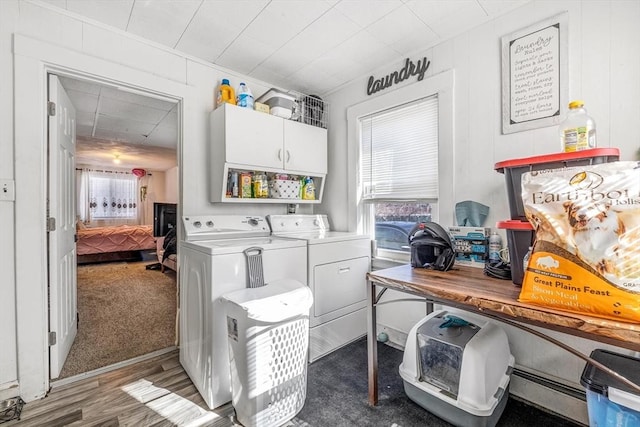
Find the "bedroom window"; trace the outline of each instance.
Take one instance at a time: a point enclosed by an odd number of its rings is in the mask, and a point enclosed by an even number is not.
[[[360,178],[362,192],[360,197],[363,202],[363,223],[375,238],[377,251],[375,255],[387,258],[396,258],[403,259],[410,250],[408,243],[408,234],[417,221],[432,221],[432,210],[438,199],[438,95],[433,95],[364,116],[359,119],[361,174]]]
[[[126,220],[131,219],[136,219],[138,214],[137,194],[138,190],[138,178],[131,174],[126,172],[82,170],[79,188],[79,216],[82,221],[90,221],[112,219]]]

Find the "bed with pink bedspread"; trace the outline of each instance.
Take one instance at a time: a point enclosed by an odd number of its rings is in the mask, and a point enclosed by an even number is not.
[[[79,263],[86,262],[96,262],[135,258],[140,256],[140,251],[155,249],[156,245],[153,235],[153,227],[150,225],[122,225],[118,226],[87,228],[77,230],[77,238],[76,247]]]

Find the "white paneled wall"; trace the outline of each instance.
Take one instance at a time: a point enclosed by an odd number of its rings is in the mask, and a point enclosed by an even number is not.
[[[440,167],[454,169],[453,182],[441,182],[440,193],[452,192],[454,201],[475,200],[490,206],[491,210],[486,225],[493,227],[498,220],[510,219],[504,177],[493,169],[496,162],[509,159],[559,152],[559,144],[556,127],[548,127],[506,135],[502,135],[500,56],[501,37],[560,13],[568,12],[569,50],[569,81],[561,83],[569,86],[569,99],[583,99],[589,112],[596,119],[599,147],[619,147],[623,160],[634,160],[640,144],[635,128],[640,119],[640,1],[546,1],[531,2],[497,19],[425,51],[420,51],[408,56],[414,58],[428,57],[431,61],[430,77],[450,68],[455,71],[454,163]],[[329,146],[330,162],[323,206],[345,228],[355,226],[355,200],[346,198],[343,189],[348,180],[348,168],[353,165],[353,159],[348,160],[347,146],[358,143],[347,139],[346,109],[370,98],[366,94],[366,77],[327,96],[331,109]],[[565,352],[510,326],[508,332],[513,352],[519,365],[534,372],[579,388],[579,377],[584,363]],[[418,303],[403,302],[380,306],[378,318],[379,325],[404,333],[424,315],[424,308]],[[574,346],[585,354],[602,344],[554,333],[557,338]],[[437,221],[443,225],[456,224],[452,206],[441,206]],[[400,67],[404,58],[398,58],[397,63],[369,73],[375,76],[383,76]],[[568,414],[584,421],[586,415],[584,407],[573,408]],[[414,83],[406,81],[382,92],[382,94]],[[559,411],[566,402],[558,401],[558,407],[552,409]],[[541,404],[550,405],[540,397]],[[537,396],[527,396],[535,401]]]
[[[49,56],[52,63],[71,70],[80,69],[97,77],[108,76],[109,80],[119,82],[139,89],[152,88],[155,93],[182,93],[184,97],[182,120],[185,138],[180,147],[179,157],[183,168],[178,178],[177,171],[172,175],[176,183],[181,179],[181,187],[173,186],[172,191],[184,214],[238,213],[234,204],[215,205],[208,202],[210,170],[208,166],[209,144],[208,116],[213,107],[213,94],[221,78],[229,78],[234,86],[244,80],[258,96],[272,86],[227,70],[213,67],[199,60],[182,56],[174,51],[94,22],[84,21],[53,11],[46,3],[26,2],[18,0],[0,0],[0,166],[0,178],[15,179],[18,185],[17,202],[0,202],[0,222],[15,225],[3,227],[0,251],[0,322],[3,326],[3,344],[0,353],[0,399],[20,395],[27,400],[42,396],[48,387],[47,370],[48,351],[45,345],[46,317],[46,249],[44,227],[44,203],[46,183],[44,130],[41,135],[33,129],[43,129],[44,117],[34,107],[33,114],[35,126],[29,131],[23,117],[16,118],[16,102],[26,105],[20,90],[13,96],[16,79],[14,72],[14,39],[19,38],[22,64],[29,64],[33,73],[20,79],[32,79],[29,100],[43,96],[45,89],[38,73],[41,56]],[[286,213],[286,205],[244,206],[242,211],[251,214]],[[26,140],[25,144],[14,145],[14,119]],[[24,206],[35,206],[18,220],[13,212],[24,211]],[[26,311],[35,313],[30,321],[24,321]],[[17,234],[37,237],[33,239],[16,239]],[[312,212],[311,205],[300,210]],[[31,173],[25,171],[28,163]],[[33,246],[38,248],[34,256]]]

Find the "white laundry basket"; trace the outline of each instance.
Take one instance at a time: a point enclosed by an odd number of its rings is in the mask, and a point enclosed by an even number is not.
[[[232,401],[238,421],[246,427],[278,426],[290,420],[302,409],[306,396],[307,370],[307,357],[309,334],[309,310],[313,301],[312,293],[308,287],[295,280],[278,280],[260,287],[243,289],[222,296],[226,308],[232,390]]]

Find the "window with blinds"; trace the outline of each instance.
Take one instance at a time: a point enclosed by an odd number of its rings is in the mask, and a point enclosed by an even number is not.
[[[438,197],[438,99],[436,95],[360,118],[361,152],[361,180],[363,192],[363,200],[414,200],[418,199],[435,201]]]
[[[360,145],[362,197],[364,204],[364,222],[375,237],[376,243],[376,256],[395,258],[409,252],[408,236],[415,223],[423,221],[431,221],[432,207],[438,200],[438,96],[434,95],[399,106],[359,118],[361,140]]]

